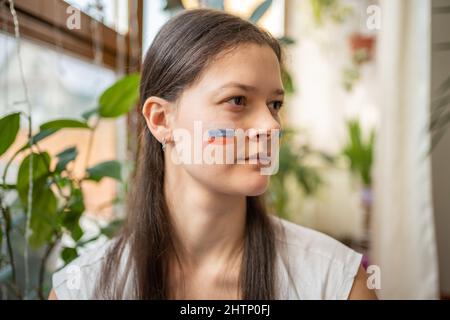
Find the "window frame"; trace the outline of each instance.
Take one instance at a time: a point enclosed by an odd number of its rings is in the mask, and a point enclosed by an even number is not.
[[[70,14],[66,12],[70,5],[62,0],[15,0],[14,5],[18,17],[21,37],[56,47],[68,53],[94,63],[94,45],[93,36],[90,27],[94,19],[82,11],[80,13],[81,28],[70,30],[66,25],[66,20]],[[125,74],[140,70],[142,46],[142,32],[143,0],[128,0],[129,13],[129,30],[124,36],[98,21],[101,37],[99,46],[102,51],[102,65],[113,70],[119,70],[118,55],[125,57]],[[9,2],[4,0],[1,12],[1,19],[7,33],[14,35],[14,26],[12,17],[9,13]],[[132,29],[131,12],[137,12],[137,33]],[[125,37],[126,48],[122,51],[117,45],[116,37]]]

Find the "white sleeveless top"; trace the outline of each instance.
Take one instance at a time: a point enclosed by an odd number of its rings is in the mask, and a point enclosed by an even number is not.
[[[275,216],[271,214],[276,226],[276,236],[277,252],[276,263],[278,299],[292,300],[307,299],[347,299],[353,284],[354,278],[361,263],[362,255],[356,252],[334,239],[322,233],[301,226]],[[112,240],[110,240],[98,247],[83,254],[59,271],[54,273],[52,279],[53,285],[57,298],[62,300],[71,299],[88,299],[92,297],[96,282],[99,276],[106,251]],[[124,294],[126,298],[132,299],[131,295]],[[125,290],[129,289],[128,281]]]

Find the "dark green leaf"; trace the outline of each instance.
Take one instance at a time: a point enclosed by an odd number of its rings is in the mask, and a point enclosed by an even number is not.
[[[60,153],[55,156],[57,156],[59,160],[55,169],[56,172],[62,172],[66,167],[69,162],[75,160],[78,154],[78,152],[75,146],[66,149]]]
[[[101,180],[102,178],[106,177],[110,177],[119,181],[121,181],[121,163],[115,160],[110,160],[112,161],[106,161],[98,164],[91,168],[87,169],[87,175],[88,173],[87,179],[97,181],[97,182]]]
[[[61,253],[61,257],[64,261],[66,265],[78,257],[78,254],[76,248],[65,247],[62,251]]]
[[[56,120],[53,120],[45,123],[40,126],[40,130],[55,129],[57,130],[65,128],[84,128],[88,129],[89,127],[87,123],[79,120],[71,119],[60,119]]]
[[[33,153],[33,169],[32,178],[33,182],[32,197],[32,204],[30,222],[30,226],[32,233],[29,239],[30,245],[35,248],[39,247],[51,239],[56,222],[56,217],[57,201],[55,196],[47,183],[47,178],[50,173],[49,170],[50,156],[46,153],[39,154]],[[28,209],[29,170],[30,156],[29,154],[22,162],[19,169],[17,181],[17,189],[22,207],[26,213]]]
[[[140,78],[139,74],[131,74],[122,78],[106,90],[101,96],[99,100],[99,116],[106,118],[116,118],[129,112],[136,104],[139,96],[139,86]]]
[[[7,151],[9,147],[13,144],[16,138],[18,132],[20,128],[20,113],[12,113],[0,119],[0,156]]]
[[[34,144],[35,144],[42,140],[58,131],[60,129],[51,128],[53,129],[46,129],[39,132],[31,138],[31,143]],[[28,147],[28,144],[24,146],[24,148]]]
[[[82,214],[85,210],[84,199],[81,189],[77,188],[73,188],[72,190],[70,199],[66,210],[62,213],[63,217],[62,225],[71,233],[73,240],[77,241],[81,238],[83,234],[83,230],[81,228],[79,224],[79,220]]]
[[[254,10],[249,19],[252,23],[256,24],[262,17],[270,7],[272,3],[272,0],[265,0]]]
[[[50,166],[50,156],[45,152],[40,154],[38,153],[33,153],[32,168],[32,180],[37,183],[39,179],[45,184],[45,179],[50,173],[49,164]],[[17,179],[17,190],[19,194],[21,200],[23,204],[27,203],[28,190],[29,182],[29,166],[31,154],[24,158],[19,167]]]
[[[38,248],[51,240],[54,232],[57,226],[57,200],[52,190],[46,185],[42,185],[36,184],[33,190],[32,214],[31,215],[30,226],[32,233],[29,239],[29,244],[34,248]]]

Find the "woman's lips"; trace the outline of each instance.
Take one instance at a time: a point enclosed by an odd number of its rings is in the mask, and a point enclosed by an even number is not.
[[[271,160],[271,156],[264,153],[258,153],[246,157],[244,158],[238,158],[238,161],[246,161],[246,162],[251,160],[254,161],[256,160],[256,162],[254,163],[269,164]]]

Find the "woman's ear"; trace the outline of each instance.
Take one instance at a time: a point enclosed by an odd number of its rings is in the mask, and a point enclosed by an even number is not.
[[[142,113],[146,121],[148,127],[157,140],[161,142],[165,139],[167,141],[170,137],[170,133],[171,131],[169,118],[170,116],[170,103],[166,100],[158,97],[152,96],[147,99],[144,104],[142,108]]]

